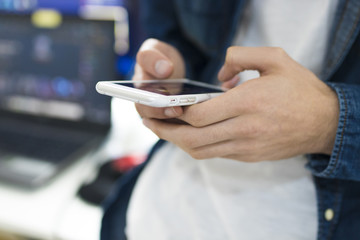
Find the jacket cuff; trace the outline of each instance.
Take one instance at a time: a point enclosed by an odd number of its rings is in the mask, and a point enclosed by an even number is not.
[[[331,156],[319,154],[309,154],[308,156],[310,161],[307,166],[315,176],[326,178],[334,178],[350,180],[360,180],[360,86],[338,83],[327,83],[337,94],[340,107],[339,120],[334,147]]]

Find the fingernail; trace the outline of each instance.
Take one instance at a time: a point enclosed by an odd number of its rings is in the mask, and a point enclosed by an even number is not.
[[[178,115],[178,114],[173,107],[169,108],[166,108],[164,111],[164,115],[168,117],[177,117]]]
[[[229,83],[232,85],[237,85],[240,80],[240,77],[237,73],[230,81],[229,79]]]
[[[155,65],[155,69],[156,73],[157,73],[162,76],[166,75],[169,72],[171,65],[168,61],[164,60],[161,60],[157,61]]]

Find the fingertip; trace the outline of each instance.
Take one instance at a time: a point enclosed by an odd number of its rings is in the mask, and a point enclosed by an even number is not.
[[[218,78],[221,82],[225,81],[224,76],[225,73],[223,72],[225,71],[224,66],[222,66],[218,73]]]
[[[155,71],[159,77],[167,77],[171,75],[173,68],[173,64],[170,62],[166,60],[161,59],[161,60],[156,61],[154,68],[155,68]]]
[[[155,78],[159,78],[160,79],[169,77],[172,73],[174,68],[173,64],[164,54],[159,51],[155,49],[145,49],[138,52],[137,55],[136,59],[137,63],[143,70],[151,75]]]
[[[168,107],[170,108],[165,108],[164,110],[164,114],[165,116],[170,118],[174,118],[178,117],[182,115],[183,111],[182,107]]]
[[[231,79],[227,81],[223,82],[222,87],[229,89],[233,88],[233,87],[237,86],[240,81],[240,77],[238,74],[236,75]]]

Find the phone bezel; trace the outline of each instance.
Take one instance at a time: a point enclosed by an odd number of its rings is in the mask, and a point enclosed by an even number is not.
[[[219,86],[208,84],[187,79],[169,79],[165,80],[144,80],[102,81],[98,82],[96,86],[96,90],[101,94],[119,98],[146,105],[154,107],[184,106],[190,105],[204,101],[220,95],[227,90]],[[165,95],[131,87],[120,85],[122,83],[127,84],[131,83],[136,85],[142,83],[160,82],[162,81],[168,81],[174,83],[185,83],[199,87],[204,87],[216,90],[218,92],[213,92],[194,94],[170,95]]]

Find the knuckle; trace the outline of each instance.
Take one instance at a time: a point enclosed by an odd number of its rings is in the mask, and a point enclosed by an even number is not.
[[[269,102],[268,96],[261,91],[255,91],[263,85],[263,83],[259,83],[255,81],[249,84],[247,82],[242,85],[244,94],[242,95],[244,96],[241,103],[234,106],[235,110],[240,112],[253,113],[261,112],[263,110],[268,108]]]
[[[152,129],[153,133],[157,136],[158,136],[159,139],[167,140],[161,131],[155,128],[156,129]]]
[[[252,157],[253,159],[255,149],[254,144],[246,143],[247,144],[243,144],[241,148],[241,153],[244,157],[245,162],[252,161]]]
[[[259,126],[253,122],[245,124],[244,124],[240,127],[237,129],[237,133],[242,136],[244,137],[251,138],[255,138],[261,135],[262,129],[262,128],[263,127]]]
[[[248,155],[248,156],[242,158],[243,163],[244,162],[251,163],[259,162],[258,158],[256,158],[256,157],[252,155]]]
[[[202,119],[198,117],[193,117],[195,118],[191,118],[189,122],[189,125],[190,123],[193,127],[198,128],[202,127],[203,126],[202,121]]]
[[[151,131],[160,139],[161,139],[165,140],[159,130],[155,128],[152,128]]]
[[[192,149],[196,147],[197,146],[197,142],[196,138],[195,138],[192,136],[188,134],[181,136],[180,140],[181,144],[182,145],[186,147],[188,149]]]
[[[164,137],[160,130],[155,126],[156,127],[152,127],[151,130],[153,133],[161,139],[167,140],[165,139],[164,138]]]
[[[202,160],[207,158],[204,153],[203,151],[199,151],[194,149],[189,151],[189,155],[193,158],[197,160]]]
[[[225,64],[232,64],[234,61],[235,51],[239,48],[235,46],[231,46],[227,48],[225,60]]]
[[[253,113],[258,111],[258,109],[259,105],[257,100],[255,100],[256,96],[252,96],[252,98],[243,101],[242,106],[239,106],[240,110],[239,108],[240,112],[241,110],[245,110],[246,113]]]
[[[194,114],[189,114],[187,117],[186,122],[187,122],[192,126],[198,128],[202,127],[203,125],[203,115],[198,113]]]
[[[138,52],[136,56],[136,62],[141,65],[143,65],[144,62],[148,62],[147,61],[152,54],[154,54],[154,51],[150,49],[146,49],[142,50],[138,51]]]
[[[239,48],[238,46],[231,46],[227,48],[227,54],[231,54]]]
[[[259,154],[258,155],[259,149],[259,145],[254,141],[250,141],[246,142],[235,142],[233,143],[233,147],[237,150],[232,152],[236,154],[230,155],[229,156],[240,161],[245,162],[251,163],[254,162],[258,162],[262,160]]]
[[[283,48],[279,47],[273,47],[272,49],[273,55],[276,59],[280,60],[286,58],[288,57],[286,56],[288,56],[286,52]]]

